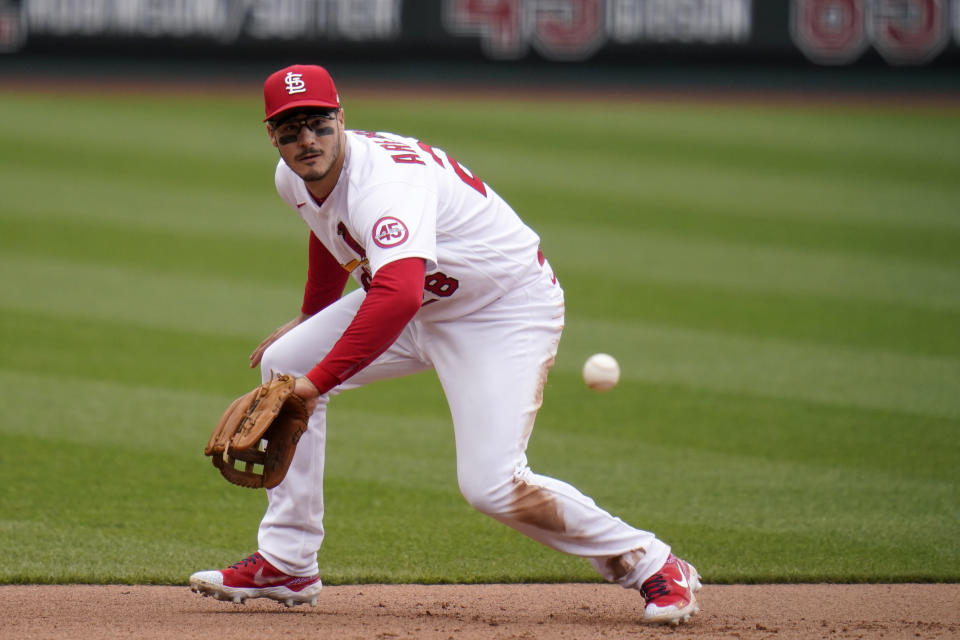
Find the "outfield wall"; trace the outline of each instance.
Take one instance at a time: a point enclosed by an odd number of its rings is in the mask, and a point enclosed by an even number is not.
[[[639,66],[666,61],[809,66],[955,67],[960,61],[960,0],[0,0],[0,57],[84,55],[171,55],[240,59],[306,54],[327,60],[371,61],[422,58],[467,62],[604,63]]]

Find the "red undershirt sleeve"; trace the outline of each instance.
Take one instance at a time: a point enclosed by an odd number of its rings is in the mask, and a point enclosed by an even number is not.
[[[306,375],[322,394],[346,380],[369,364],[392,345],[405,327],[421,307],[425,274],[425,261],[421,258],[405,258],[391,262],[379,269],[371,282],[370,287],[353,320],[324,359]]]
[[[305,315],[312,315],[341,298],[349,274],[311,231],[309,236],[308,259],[308,271],[301,310]]]

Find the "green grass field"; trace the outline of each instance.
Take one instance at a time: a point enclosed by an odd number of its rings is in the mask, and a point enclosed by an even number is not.
[[[449,151],[508,199],[537,231],[567,293],[567,329],[528,454],[535,470],[570,481],[627,521],[657,533],[713,582],[878,581],[958,581],[960,570],[960,112],[949,108],[663,103],[623,104],[353,97],[344,93],[348,127],[408,133]],[[306,229],[276,196],[271,180],[276,157],[260,123],[260,97],[56,96],[0,91],[0,533],[9,559],[0,569],[0,583],[184,583],[192,570],[221,567],[253,552],[265,495],[226,484],[201,453],[209,433],[227,402],[259,380],[245,359],[260,339],[297,312],[305,271]],[[471,510],[458,494],[449,416],[435,375],[424,374],[344,394],[331,405],[327,473],[327,540],[320,554],[322,577],[329,584],[373,582],[596,581],[586,561],[551,552]],[[589,392],[578,377],[585,356],[601,350],[619,357],[623,382],[607,395]]]

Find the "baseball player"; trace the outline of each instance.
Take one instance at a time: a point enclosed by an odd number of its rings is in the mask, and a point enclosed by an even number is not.
[[[435,369],[453,417],[459,488],[471,506],[554,550],[587,558],[602,577],[642,592],[647,622],[679,623],[696,613],[700,578],[694,566],[674,556],[667,544],[611,515],[570,484],[532,472],[524,455],[564,324],[564,294],[539,245],[539,238],[494,190],[449,153],[424,141],[383,132],[348,130],[334,81],[323,67],[297,64],[271,74],[264,83],[266,133],[280,155],[274,178],[279,195],[310,229],[308,275],[300,313],[265,339],[251,354],[250,366],[259,365],[264,381],[274,372],[296,376],[295,393],[307,401],[311,416],[284,481],[268,492],[268,506],[259,528],[257,552],[226,569],[193,573],[189,583],[196,592],[238,602],[263,596],[288,604],[315,603],[321,587],[317,555],[324,537],[323,481],[327,408],[332,395],[380,380]],[[344,286],[351,275],[362,286],[343,296]]]

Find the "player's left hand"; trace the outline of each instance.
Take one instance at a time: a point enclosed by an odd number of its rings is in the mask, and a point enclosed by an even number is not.
[[[293,392],[304,400],[309,414],[316,408],[319,392],[315,385],[306,377],[296,378]]]

